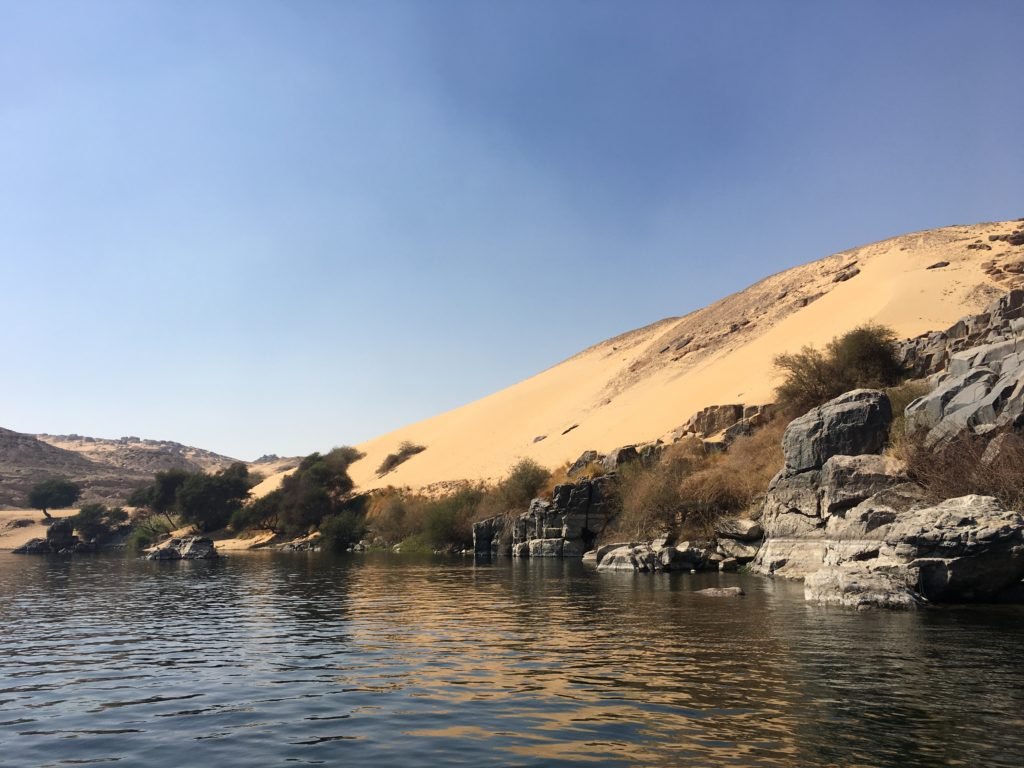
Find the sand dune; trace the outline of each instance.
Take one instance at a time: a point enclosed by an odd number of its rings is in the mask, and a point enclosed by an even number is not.
[[[889,325],[903,338],[947,327],[962,316],[979,310],[1018,281],[1014,264],[1024,258],[1024,248],[988,241],[988,235],[1012,232],[1020,223],[1004,222],[950,227],[907,235],[853,249],[771,276],[749,288],[684,317],[666,319],[599,344],[535,376],[482,399],[358,445],[367,456],[352,467],[352,478],[364,489],[391,485],[421,488],[458,480],[498,479],[518,457],[530,457],[553,468],[589,449],[608,450],[617,446],[665,438],[695,412],[708,405],[733,402],[756,404],[771,402],[776,381],[773,358],[807,344],[821,346],[839,334],[870,320]],[[406,440],[428,447],[380,479],[374,473],[383,458]],[[928,269],[941,261],[949,265]]]
[[[44,523],[45,518],[40,511],[33,509],[8,509],[0,511],[0,551],[11,550],[18,548],[35,538],[45,538],[48,528]],[[77,508],[47,510],[55,518],[67,517],[78,513]]]

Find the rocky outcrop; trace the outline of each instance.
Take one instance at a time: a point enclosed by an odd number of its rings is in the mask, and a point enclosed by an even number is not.
[[[963,318],[946,330],[927,333],[899,344],[899,355],[903,364],[916,379],[943,371],[947,368],[954,354],[963,350],[1014,339],[1022,330],[1013,322],[1024,317],[1024,289],[1015,289],[990,304],[983,312]]]
[[[694,542],[686,541],[675,544],[668,543],[666,536],[659,540],[650,542],[608,545],[587,553],[585,561],[595,563],[599,571],[623,571],[640,572],[677,571],[695,571],[717,569],[721,557],[716,556],[714,542]]]
[[[879,608],[906,609],[921,606],[924,602],[914,589],[914,576],[905,568],[860,563],[844,567],[827,567],[809,575],[804,581],[805,599],[809,601],[860,609]]]
[[[500,555],[510,554],[515,557],[566,557],[581,558],[593,545],[597,538],[605,529],[612,515],[612,508],[607,504],[609,477],[605,476],[572,484],[563,484],[555,487],[551,501],[534,499],[525,513],[513,518],[502,516],[491,518],[475,523],[473,527],[474,553],[478,555]]]
[[[854,562],[834,561],[805,578],[805,599],[854,607],[911,608],[931,602],[991,601],[1024,579],[1024,519],[1018,513],[1005,510],[994,497],[966,496],[944,501],[937,505],[914,508],[901,513],[878,528],[884,532],[876,546]]]
[[[750,567],[755,572],[801,579],[825,566],[828,544],[834,541],[840,554],[833,557],[855,558],[870,548],[877,535],[869,535],[882,512],[857,507],[877,494],[907,481],[900,462],[877,455],[885,444],[891,419],[891,407],[884,393],[871,390],[858,390],[841,396],[793,421],[786,430],[783,440],[784,467],[771,482],[763,504],[760,522],[766,537]]]
[[[932,391],[909,404],[906,411],[908,429],[925,431],[925,444],[931,447],[940,447],[962,434],[985,434],[1003,428],[1018,428],[1024,425],[1024,340],[1019,347],[1016,341],[1001,341],[954,353],[948,372],[935,377]]]
[[[94,547],[80,541],[79,537],[74,534],[72,523],[65,519],[56,519],[50,524],[45,538],[33,538],[21,547],[13,550],[13,554],[71,554],[76,552],[93,551]]]
[[[676,438],[691,436],[703,438],[719,435],[727,443],[742,435],[749,435],[758,427],[766,423],[771,414],[771,405],[724,404],[709,406],[691,416],[685,425],[674,432]]]
[[[879,454],[889,427],[889,406],[882,393],[861,391],[847,394],[792,422],[782,440],[786,467],[771,481],[760,519],[766,538],[750,568],[758,573],[804,579],[807,600],[859,608],[909,608],[929,603],[991,600],[1024,579],[1024,518],[987,496],[967,496],[929,504],[921,488],[910,482],[900,461]],[[948,411],[957,395],[939,387],[930,401],[918,401],[907,413],[919,419]]]
[[[147,560],[177,560],[216,559],[219,555],[213,541],[207,537],[191,536],[189,537],[173,538],[163,543],[146,555]]]
[[[605,456],[602,461],[603,467],[606,472],[612,472],[617,471],[621,466],[640,460],[640,455],[635,446],[629,445],[615,449]]]
[[[892,417],[891,406],[888,397],[881,391],[862,389],[846,393],[796,419],[787,427],[783,440],[785,459],[785,472],[790,475],[821,468],[831,456],[878,453],[885,446]]]

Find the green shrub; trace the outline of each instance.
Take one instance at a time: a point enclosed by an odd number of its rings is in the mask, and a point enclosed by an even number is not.
[[[127,522],[129,516],[120,506],[109,510],[104,504],[98,503],[83,505],[77,514],[68,518],[73,528],[83,540],[100,542],[111,537],[117,530]]]
[[[398,451],[394,453],[388,454],[378,467],[376,471],[377,476],[381,477],[389,472],[415,455],[425,450],[425,446],[415,444],[405,440],[399,447]]]
[[[425,503],[422,533],[428,542],[436,549],[447,548],[464,548],[472,546],[472,523],[476,517],[476,511],[484,494],[481,489],[473,487],[463,487],[448,496]]]
[[[899,360],[896,347],[897,336],[892,329],[877,324],[866,324],[830,341],[824,353],[806,345],[800,352],[781,354],[775,358],[775,366],[783,374],[783,380],[776,390],[777,403],[784,413],[795,417],[852,389],[890,387],[900,383],[906,373]]]
[[[181,517],[185,522],[195,525],[200,531],[207,532],[226,527],[234,514],[240,509],[254,483],[245,464],[237,462],[226,469],[211,475],[196,473],[189,475],[176,491],[176,506]]]
[[[283,497],[282,491],[278,489],[239,508],[231,515],[230,526],[234,531],[239,532],[250,529],[255,529],[267,531],[277,534],[283,532],[281,520],[281,512]]]
[[[407,537],[400,542],[400,549],[403,554],[429,554],[433,553],[434,549],[423,533],[417,533]]]
[[[165,518],[156,516],[151,513],[146,513],[134,516],[131,520],[132,529],[126,541],[126,548],[132,552],[140,552],[155,543],[164,535],[171,532],[172,527]]]
[[[499,488],[501,496],[510,510],[526,510],[533,498],[537,496],[550,478],[551,473],[531,458],[522,458],[511,467],[507,476],[500,484]]]
[[[324,546],[328,549],[335,552],[341,552],[360,541],[366,533],[366,525],[362,515],[353,510],[345,510],[338,514],[332,515],[324,519],[319,528]]]

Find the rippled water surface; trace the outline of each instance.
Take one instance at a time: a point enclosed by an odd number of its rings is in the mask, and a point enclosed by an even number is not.
[[[0,764],[18,766],[120,761],[123,765],[440,764],[839,765],[1024,765],[1024,610],[1012,607],[867,614],[806,605],[800,586],[741,576],[599,574],[577,563],[416,560],[397,556],[243,554],[219,562],[155,563],[113,556],[48,559],[0,554]],[[744,598],[711,598],[693,593],[699,587],[738,583],[748,592]]]

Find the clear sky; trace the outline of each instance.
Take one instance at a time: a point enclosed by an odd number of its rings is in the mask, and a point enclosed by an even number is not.
[[[854,246],[916,229],[1024,216],[1024,3],[1017,0],[866,2],[511,0],[149,2],[0,0],[0,426],[23,431],[173,439],[249,460],[263,453],[299,454],[363,440],[504,388],[612,335],[705,305],[768,274]]]

